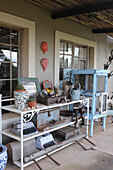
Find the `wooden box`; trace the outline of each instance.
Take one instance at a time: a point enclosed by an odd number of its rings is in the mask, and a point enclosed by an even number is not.
[[[60,111],[58,107],[55,108],[42,111],[40,111],[37,115],[37,127],[39,127],[39,126],[48,124],[50,121],[55,120],[53,121],[58,121],[59,119],[59,113]]]
[[[71,126],[66,126],[68,127],[62,128],[53,132],[55,137],[56,138],[60,140],[66,140],[74,136],[75,136],[75,135],[80,133],[80,129],[75,128]]]
[[[39,97],[37,98],[37,102],[43,104],[48,105],[56,103],[60,103],[60,101],[64,99],[64,96],[59,96],[57,97],[51,97],[43,98]]]
[[[39,112],[39,113],[34,115],[31,121],[33,122],[36,128],[42,129],[48,126],[52,125],[51,122],[52,121],[54,120],[55,122],[59,121],[60,115],[59,117],[60,109],[59,107],[54,107],[56,108],[48,109],[44,110]]]

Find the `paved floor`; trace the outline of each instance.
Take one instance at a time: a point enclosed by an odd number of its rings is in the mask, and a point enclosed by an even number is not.
[[[89,138],[92,141],[96,144],[96,147],[93,148],[96,150],[89,150],[85,151],[77,144],[73,144],[62,150],[58,152],[53,154],[52,157],[56,159],[57,161],[61,163],[61,166],[58,166],[51,161],[50,159],[46,158],[43,159],[39,161],[38,162],[42,168],[44,170],[113,170],[113,126],[108,116],[107,121],[105,133],[103,130],[102,132],[102,127],[100,123],[99,122],[95,122],[94,130],[94,134],[93,137]],[[5,170],[19,170],[19,168],[11,163],[12,162],[8,162],[7,166]],[[90,149],[93,146],[87,142],[83,139],[80,141],[85,147]],[[34,164],[31,165],[24,169],[26,170],[38,170],[37,166]]]

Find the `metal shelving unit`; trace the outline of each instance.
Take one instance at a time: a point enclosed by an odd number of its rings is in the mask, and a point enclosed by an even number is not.
[[[43,107],[38,106],[40,107],[37,109],[30,110],[24,111],[22,111],[14,108],[16,107],[13,105],[6,106],[2,106],[2,102],[7,100],[7,101],[12,100],[14,99],[9,99],[3,100],[1,99],[2,95],[0,95],[0,139],[1,139],[0,143],[2,144],[2,134],[3,134],[16,140],[20,142],[21,146],[21,160],[19,161],[13,162],[13,163],[21,168],[21,170],[25,169],[23,168],[33,163],[33,161],[27,162],[29,163],[24,163],[23,158],[23,142],[34,138],[38,136],[43,135],[50,132],[54,131],[67,126],[74,124],[75,122],[68,121],[68,120],[60,124],[56,125],[53,126],[44,131],[44,132],[32,134],[27,136],[23,136],[23,125],[24,115],[30,112],[32,112],[34,116],[34,114],[38,114],[39,112],[39,111],[56,107],[59,107],[68,105],[76,103],[80,103],[85,105],[87,109],[87,116],[85,117],[87,126],[86,127],[86,132],[84,135],[83,133],[79,135],[76,136],[76,140],[78,140],[84,137],[84,136],[88,137],[88,133],[89,115],[89,99],[82,100],[69,102],[61,103],[57,104],[53,104],[48,106],[43,105]],[[2,131],[2,109],[12,112],[13,112],[20,115],[21,119],[21,136],[18,136],[10,132],[10,130],[8,129]],[[49,154],[51,154],[70,145],[74,142],[75,142],[75,137],[74,140],[70,142],[66,141],[66,143],[65,145],[58,148],[53,151],[49,152]],[[36,159],[35,160],[37,161],[45,157],[46,157],[46,155],[42,155],[44,156],[39,157]]]

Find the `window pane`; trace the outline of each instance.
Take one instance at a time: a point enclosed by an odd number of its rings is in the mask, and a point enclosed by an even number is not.
[[[59,80],[63,80],[63,68],[60,68],[59,75]]]
[[[20,77],[21,70],[20,66],[22,65],[16,63],[12,63],[12,78],[15,78]]]
[[[74,47],[74,55],[75,57],[79,57],[79,47],[75,46]]]
[[[64,52],[65,54],[69,54],[72,55],[72,43],[64,43]]]
[[[10,29],[2,26],[0,26],[0,43],[5,43],[10,44]]]
[[[0,26],[0,43],[3,43],[3,45],[0,45],[0,79],[5,79],[4,81],[0,80],[0,93],[2,93],[4,98],[7,97],[12,97],[12,93],[15,88],[17,84],[17,80],[12,80],[12,78],[16,78],[21,76],[21,46],[20,46],[22,41],[22,30],[15,29],[9,28],[2,26]],[[19,47],[14,47],[18,45]],[[6,45],[4,44],[7,43]],[[8,79],[10,80],[5,80]]]
[[[60,81],[59,84],[59,89],[62,90],[63,90],[63,81]]]
[[[0,63],[0,79],[3,79],[10,78],[10,63]]]
[[[63,67],[63,55],[60,55],[60,67]]]
[[[12,94],[14,97],[14,90],[15,90],[18,83],[18,81],[17,80],[13,80],[12,83]]]
[[[10,81],[0,81],[0,94],[2,94],[2,96],[10,96]]]
[[[70,80],[67,78],[70,78],[70,73],[71,69],[64,69],[64,79],[66,80]]]
[[[87,48],[80,47],[80,59],[86,59],[87,53]]]
[[[14,30],[14,28],[11,33],[12,43],[13,44],[18,45],[19,44],[18,41],[18,30]]]
[[[0,61],[10,61],[10,46],[2,45],[0,45]]]
[[[80,62],[80,69],[86,69],[86,61],[82,60]]]
[[[11,53],[12,57],[12,62],[21,62],[20,57],[21,59],[20,54],[20,48],[16,47],[13,46],[12,49]]]
[[[72,56],[69,56],[65,55],[64,58],[64,67],[71,67],[72,65]]]
[[[64,43],[60,42],[60,54],[63,54],[63,44]]]
[[[73,66],[76,70],[77,68],[78,70],[79,66],[78,58],[74,57],[74,62]]]

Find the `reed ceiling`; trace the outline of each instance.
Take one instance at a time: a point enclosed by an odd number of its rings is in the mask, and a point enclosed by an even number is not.
[[[51,14],[51,18],[56,19],[64,17],[68,17],[69,19],[87,26],[92,28],[92,32],[95,33],[106,33],[111,36],[113,37],[113,0],[24,0],[37,6],[49,11]]]

